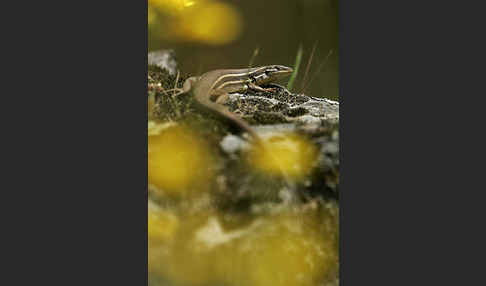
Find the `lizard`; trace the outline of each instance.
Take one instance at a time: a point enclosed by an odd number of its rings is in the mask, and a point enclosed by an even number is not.
[[[221,103],[225,102],[228,98],[230,93],[244,92],[250,89],[258,91],[273,91],[273,88],[262,88],[261,85],[273,82],[290,75],[294,69],[280,65],[269,65],[254,68],[232,69],[222,69],[210,71],[205,73],[200,76],[191,77],[186,79],[178,94],[192,92],[195,100],[199,105],[230,121],[240,129],[247,132],[258,143],[263,142],[249,124],[225,108]]]

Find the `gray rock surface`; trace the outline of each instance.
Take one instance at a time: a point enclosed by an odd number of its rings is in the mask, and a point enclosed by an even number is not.
[[[233,112],[242,114],[245,119],[254,121],[257,124],[274,124],[279,123],[310,124],[339,123],[339,103],[325,98],[318,98],[290,92],[283,87],[277,86],[277,90],[275,93],[257,92],[249,91],[248,94],[234,94],[230,95],[229,100],[226,104]]]
[[[177,63],[175,59],[175,54],[173,50],[160,50],[156,51],[150,52],[148,54],[148,64],[157,66],[163,69],[166,69],[171,75],[175,75],[177,70]]]

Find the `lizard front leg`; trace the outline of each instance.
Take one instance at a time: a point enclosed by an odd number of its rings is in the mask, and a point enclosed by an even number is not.
[[[263,88],[255,84],[250,82],[249,84],[248,82],[248,88],[256,91],[265,92],[275,92],[276,90],[276,88]]]

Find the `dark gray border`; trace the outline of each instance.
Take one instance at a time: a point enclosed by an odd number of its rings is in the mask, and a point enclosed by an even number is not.
[[[13,111],[5,122],[13,132],[8,135],[4,130],[2,141],[14,143],[3,149],[13,158],[1,157],[6,167],[2,175],[3,194],[16,198],[3,197],[2,202],[12,208],[3,218],[11,222],[11,230],[4,223],[3,234],[3,245],[13,253],[2,252],[2,256],[8,264],[5,273],[11,280],[1,285],[147,285],[147,73],[147,1],[133,1],[53,2],[31,3],[15,13],[10,6],[7,14],[22,15],[22,25],[18,24],[19,17],[12,17],[6,27],[16,37],[9,39],[4,37],[4,46],[13,45],[14,50],[2,53],[13,61],[7,77],[3,76],[2,87],[12,84],[12,89],[2,93],[2,108]],[[21,26],[23,31],[13,31]]]
[[[480,256],[480,249],[484,249],[484,235],[470,234],[470,229],[483,229],[483,199],[470,196],[483,193],[484,179],[473,182],[475,176],[482,172],[482,164],[472,165],[467,160],[480,160],[485,157],[475,153],[474,144],[484,150],[484,142],[475,136],[484,133],[483,104],[473,101],[484,97],[483,72],[470,68],[472,64],[482,68],[484,61],[483,26],[484,18],[479,7],[465,11],[471,4],[424,1],[419,3],[403,1],[339,1],[340,40],[340,117],[341,139],[340,231],[341,285],[480,285],[485,279],[479,262],[470,263],[470,256]],[[473,278],[474,271],[479,275]]]

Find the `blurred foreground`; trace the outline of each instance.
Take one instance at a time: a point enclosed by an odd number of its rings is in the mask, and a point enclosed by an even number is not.
[[[167,90],[180,85],[186,76],[177,76],[157,67],[149,66],[149,115],[148,138],[149,200],[148,228],[149,250],[149,286],[233,285],[244,286],[282,285],[337,286],[339,282],[339,133],[338,103],[313,99],[301,94],[292,94],[281,88],[273,94],[253,93],[232,96],[226,106],[247,120],[265,141],[264,147],[254,145],[239,134],[233,134],[228,125],[216,118],[195,109],[190,95],[174,97]]]

